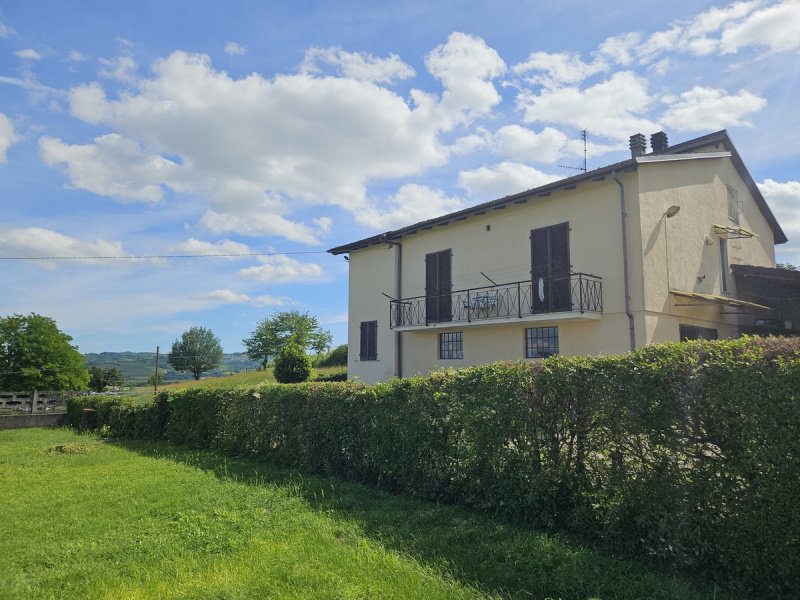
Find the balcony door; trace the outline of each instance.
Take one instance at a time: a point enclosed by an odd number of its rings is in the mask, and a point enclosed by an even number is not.
[[[442,251],[426,254],[426,323],[448,322],[452,320],[452,305],[451,301],[452,281],[451,261],[453,252],[449,249]]]
[[[534,312],[554,312],[571,310],[571,295],[569,241],[569,223],[563,223],[556,225],[531,230],[531,263],[533,306]]]

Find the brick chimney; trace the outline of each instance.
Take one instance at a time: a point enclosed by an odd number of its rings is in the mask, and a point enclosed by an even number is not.
[[[630,146],[631,154],[632,158],[646,154],[646,138],[642,133],[638,133],[631,136],[630,139]]]
[[[651,148],[654,153],[658,153],[667,150],[668,146],[668,141],[666,133],[661,131],[651,135],[650,140]]]

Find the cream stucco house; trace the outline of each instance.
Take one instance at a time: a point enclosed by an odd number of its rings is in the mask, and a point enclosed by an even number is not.
[[[558,353],[568,355],[617,353],[655,342],[703,337],[736,337],[745,321],[750,324],[765,307],[739,298],[730,265],[775,266],[774,246],[787,240],[725,130],[671,146],[662,132],[651,136],[652,151],[646,154],[646,139],[641,133],[631,137],[631,158],[616,164],[331,249],[331,254],[349,254],[349,375],[368,382],[499,360],[536,359]]]

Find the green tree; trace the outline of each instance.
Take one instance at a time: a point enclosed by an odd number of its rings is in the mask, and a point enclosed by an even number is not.
[[[90,390],[98,392],[104,391],[109,387],[119,387],[123,385],[124,381],[124,373],[116,366],[106,368],[101,366],[92,366],[89,370],[89,381],[88,386]]]
[[[775,268],[793,271],[798,271],[798,267],[793,264],[789,263],[777,263]]]
[[[299,383],[309,379],[312,365],[311,360],[306,354],[302,347],[293,340],[289,340],[280,350],[274,362],[274,368],[273,370],[275,378],[279,383]]]
[[[150,374],[147,381],[148,385],[161,385],[165,382],[165,377],[163,371],[159,371],[157,377],[155,371]]]
[[[214,368],[220,364],[223,354],[219,339],[215,336],[211,330],[201,327],[193,327],[182,334],[181,338],[174,341],[168,359],[169,364],[177,371],[191,373],[195,380],[199,380],[201,374]]]
[[[25,391],[42,390],[53,391],[86,389],[89,378],[89,374],[85,359],[75,346],[71,345],[72,338],[59,330],[53,319],[32,313],[28,316],[14,315],[0,319],[0,391]]]
[[[325,355],[315,359],[315,366],[320,367],[347,366],[348,348],[347,344],[343,344],[338,346]]]
[[[332,341],[332,336],[330,332],[321,329],[316,317],[295,310],[278,312],[271,317],[260,322],[250,336],[242,341],[251,360],[259,361],[263,369],[271,362],[291,339],[304,351],[312,350],[317,354],[321,354],[329,348]]]

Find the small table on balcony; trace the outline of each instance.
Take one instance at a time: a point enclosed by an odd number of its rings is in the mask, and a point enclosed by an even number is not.
[[[490,292],[478,292],[474,295],[470,297],[469,301],[465,306],[472,316],[479,318],[482,317],[497,316],[498,298],[497,292]]]

